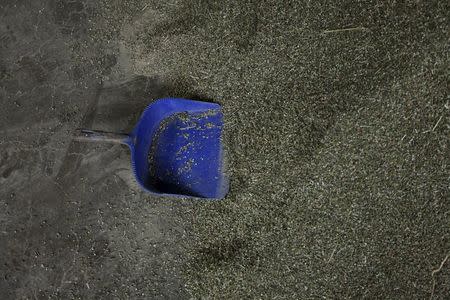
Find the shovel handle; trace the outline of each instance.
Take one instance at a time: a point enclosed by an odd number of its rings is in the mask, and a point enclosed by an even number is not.
[[[74,139],[78,141],[99,142],[107,142],[125,144],[127,140],[130,136],[128,134],[120,133],[115,133],[97,130],[85,129],[76,129],[74,136]]]

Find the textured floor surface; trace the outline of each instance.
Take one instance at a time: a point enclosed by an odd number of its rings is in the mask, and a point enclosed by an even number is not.
[[[54,298],[213,299],[268,299],[446,299],[450,293],[449,96],[449,49],[448,2],[440,1],[379,2],[375,1],[285,1],[125,0],[21,1],[5,0],[0,3],[0,211],[0,299]],[[115,145],[87,145],[71,141],[74,128],[87,127],[108,130],[130,130],[147,104],[165,95],[209,100],[222,104],[226,121],[226,142],[231,180],[231,194],[221,203],[151,197],[141,192],[132,179],[127,148]]]

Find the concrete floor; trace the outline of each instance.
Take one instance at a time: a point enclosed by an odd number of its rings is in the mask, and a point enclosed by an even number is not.
[[[166,95],[168,89],[155,78],[129,75],[118,67],[112,70],[120,58],[111,55],[101,42],[92,40],[88,35],[87,4],[79,1],[1,1],[0,44],[1,105],[0,120],[0,174],[0,299],[28,299],[39,298],[78,299],[118,298],[177,299],[186,297],[183,283],[179,278],[179,269],[182,264],[181,247],[186,227],[179,216],[180,206],[174,202],[150,197],[141,193],[130,172],[130,157],[126,147],[115,145],[86,145],[71,141],[71,133],[78,127],[129,130],[143,109],[150,101]],[[121,77],[116,80],[106,80],[113,71]]]
[[[0,4],[0,200],[0,299],[114,299],[260,298],[267,299],[364,299],[447,299],[450,292],[450,207],[449,198],[448,4],[443,1],[415,1],[384,3],[377,1],[332,1],[325,3],[306,1],[250,1],[230,0],[211,2],[202,0],[176,1],[3,0]],[[83,144],[72,141],[73,130],[82,127],[114,131],[131,130],[141,112],[152,100],[169,95],[213,100],[222,104],[225,112],[226,146],[229,154],[231,190],[226,200],[213,203],[152,197],[141,192],[132,178],[128,151],[124,146]]]

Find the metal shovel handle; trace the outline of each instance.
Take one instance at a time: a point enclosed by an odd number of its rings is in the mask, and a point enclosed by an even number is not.
[[[99,142],[107,142],[125,144],[130,135],[122,133],[116,133],[97,130],[85,129],[76,129],[74,136],[74,139],[78,141]]]

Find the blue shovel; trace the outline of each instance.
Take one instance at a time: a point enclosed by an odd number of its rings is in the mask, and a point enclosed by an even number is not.
[[[132,168],[137,182],[148,193],[165,196],[194,197],[213,199],[223,199],[229,190],[229,181],[225,171],[222,141],[223,115],[219,104],[176,98],[164,98],[154,102],[146,108],[137,124],[130,134],[115,133],[86,129],[78,129],[75,139],[81,141],[92,141],[122,143],[130,147]]]

